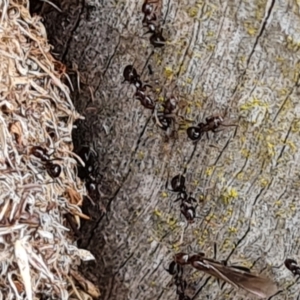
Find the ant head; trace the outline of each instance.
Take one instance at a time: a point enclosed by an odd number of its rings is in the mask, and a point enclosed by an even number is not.
[[[133,66],[134,65],[127,65],[124,70],[123,73],[124,78],[124,82],[127,81],[131,83],[135,82],[138,78],[139,77],[136,70]]]
[[[51,163],[50,162],[46,164],[46,169],[48,173],[52,178],[56,178],[59,177],[62,169],[60,165]]]
[[[181,192],[184,193],[185,191],[185,177],[183,175],[180,174],[176,175],[176,176],[172,178],[171,183],[171,184],[173,191],[177,192]]]
[[[170,127],[171,123],[171,119],[166,117],[163,115],[159,116],[158,115],[158,119],[161,125],[160,128],[161,126],[162,130],[166,130]]]
[[[200,139],[202,135],[201,129],[198,127],[189,127],[187,130],[187,134],[189,138],[193,141],[196,141]]]
[[[166,39],[162,36],[162,32],[159,32],[157,31],[151,35],[150,39],[150,43],[155,47],[159,47],[159,48],[164,46],[166,41]]]

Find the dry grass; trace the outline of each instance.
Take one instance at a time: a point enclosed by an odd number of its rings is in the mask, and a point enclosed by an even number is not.
[[[26,294],[28,300],[45,298],[58,299],[89,299],[88,293],[96,298],[100,293],[77,273],[76,269],[81,260],[90,254],[77,248],[64,221],[64,214],[71,213],[80,226],[80,217],[85,217],[80,209],[84,187],[76,177],[76,161],[72,149],[71,131],[74,121],[80,117],[76,112],[71,101],[68,87],[61,82],[66,77],[64,65],[52,58],[45,30],[39,17],[30,17],[27,0],[1,0],[0,5],[1,16],[0,24],[0,191],[0,299],[24,299]],[[29,153],[33,146],[42,146],[52,153],[51,158],[60,158],[54,162],[61,166],[62,171],[59,177],[54,179],[50,177],[42,161]],[[85,292],[78,286],[84,287]]]

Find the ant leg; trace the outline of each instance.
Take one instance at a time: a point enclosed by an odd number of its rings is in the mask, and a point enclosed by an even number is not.
[[[146,85],[145,83],[143,88],[145,88],[143,89],[150,88],[151,90],[152,86],[146,83]]]
[[[179,200],[183,200],[181,196],[182,195],[179,195],[174,202],[178,202]]]
[[[45,163],[57,160],[64,160],[61,158],[52,158],[54,159],[50,159],[44,162],[45,161],[40,161],[43,163]]]
[[[211,131],[215,133],[223,131],[225,129],[217,129],[219,130],[215,129]]]
[[[228,127],[233,126],[237,127],[240,125],[236,124],[220,124],[220,126]]]
[[[169,191],[174,192],[174,190],[168,188],[168,187],[169,173],[168,176],[165,186],[165,189]],[[158,119],[157,121],[159,122]]]
[[[215,241],[214,244],[214,255],[213,257],[216,261],[217,253],[217,246]]]

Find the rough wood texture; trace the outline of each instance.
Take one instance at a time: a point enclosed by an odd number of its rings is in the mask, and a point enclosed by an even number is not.
[[[161,15],[164,20],[164,34],[169,41],[163,49],[153,49],[142,25],[141,1],[81,1],[67,0],[57,5],[64,11],[60,13],[45,3],[42,11],[54,50],[67,65],[80,71],[81,90],[73,97],[78,109],[87,119],[74,134],[76,147],[85,144],[92,145],[98,151],[103,195],[99,202],[107,207],[107,215],[87,204],[85,211],[93,217],[93,221],[83,224],[84,239],[80,242],[82,247],[90,249],[96,257],[96,261],[83,266],[86,276],[100,286],[103,299],[177,299],[171,276],[165,271],[174,253],[181,251],[193,252],[204,251],[209,257],[213,257],[213,244],[217,244],[219,260],[230,258],[229,262],[253,267],[253,272],[264,274],[278,282],[280,293],[271,299],[297,299],[300,287],[282,263],[286,257],[298,258],[299,246],[300,209],[298,202],[299,176],[299,138],[300,122],[299,83],[300,35],[299,1],[215,1],[175,0],[163,1]],[[155,124],[151,111],[145,109],[134,98],[134,89],[127,84],[121,84],[123,68],[132,62],[140,74],[144,70],[142,79],[153,85],[153,97],[175,94],[180,100],[180,115],[196,124],[212,114],[226,114],[225,123],[239,123],[238,128],[230,127],[204,138],[196,145],[187,139],[186,130],[179,131],[177,138],[166,139],[165,133]],[[221,288],[217,281],[187,267],[185,272],[189,285],[187,294],[196,299],[254,299],[254,297],[228,285]],[[196,222],[188,226],[180,213],[175,194],[165,189],[167,179],[185,171],[187,188],[199,202]],[[147,70],[148,63],[155,73],[151,77]]]

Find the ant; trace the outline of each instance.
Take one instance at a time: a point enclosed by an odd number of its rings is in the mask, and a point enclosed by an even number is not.
[[[178,276],[182,276],[183,271],[183,267],[175,262],[176,261],[172,261],[170,264],[168,269],[164,269],[171,275],[174,276],[174,275]]]
[[[78,154],[79,156],[83,161],[85,165],[85,167],[81,166],[78,167],[78,176],[82,179],[84,179],[88,177],[96,171],[96,163],[97,155],[95,151],[87,146],[83,146],[80,150]]]
[[[177,100],[176,98],[172,96],[172,97],[167,99],[166,101],[163,105],[164,109],[163,112],[159,113],[158,115],[158,119],[159,123],[158,124],[161,128],[162,130],[166,131],[175,121],[175,115],[174,113],[177,109]]]
[[[57,158],[51,160],[50,157],[50,155],[48,154],[46,149],[40,146],[33,146],[30,151],[30,155],[31,154],[38,158],[43,162],[45,162],[45,167],[47,172],[52,178],[56,178],[60,176],[62,168],[61,167],[59,164],[54,163],[50,162],[53,160],[57,160],[59,159]]]
[[[180,207],[180,211],[184,216],[188,222],[189,223],[194,223],[194,219],[196,218],[196,207],[193,206],[192,202],[197,202],[196,199],[195,199],[187,194],[185,184],[185,179],[184,175],[179,174],[172,178],[171,183],[172,190],[170,191],[177,192],[178,196],[174,202],[181,201]]]
[[[137,72],[135,68],[131,65],[127,65],[124,70],[123,73],[124,79],[123,83],[127,81],[131,84],[134,84],[139,81],[139,77],[140,77]]]
[[[132,84],[136,87],[136,91],[135,95],[137,100],[139,100],[144,107],[148,109],[153,109],[155,108],[155,104],[152,98],[145,93],[147,87],[151,89],[151,86],[147,84],[143,84],[135,68],[131,65],[127,65],[124,70],[123,73],[124,79],[123,83],[127,81],[131,84]]]
[[[155,107],[155,103],[151,97],[145,95],[144,97],[140,96],[136,96],[136,99],[140,101],[140,102],[145,108],[153,110]]]
[[[194,219],[196,218],[196,208],[192,205],[192,201],[196,202],[196,200],[194,198],[190,197],[183,199],[180,206],[180,210],[181,212],[184,216],[188,222],[189,223],[194,223]]]
[[[203,134],[206,133],[207,137],[208,138],[209,138],[208,133],[209,131],[216,132],[221,131],[221,129],[217,130],[220,126],[238,126],[235,124],[223,124],[224,119],[221,116],[217,115],[218,116],[213,116],[205,118],[206,123],[199,123],[197,126],[193,127],[189,127],[187,130],[187,134],[190,139],[194,141],[196,141],[200,140]]]
[[[62,170],[60,165],[58,164],[53,163],[49,162],[47,162],[45,166],[48,173],[52,178],[56,178],[60,176],[61,172],[61,170]]]
[[[187,253],[178,253],[174,255],[174,262],[182,266],[189,265],[198,270],[206,273],[224,281],[230,284],[236,288],[241,288],[261,298],[265,298],[269,297],[277,292],[277,288],[275,284],[270,279],[257,275],[250,273],[250,270],[247,268],[236,266],[227,266],[227,264],[222,261],[221,262],[214,259],[206,258],[204,253],[200,253],[192,255],[188,255]]]
[[[292,259],[289,259],[287,258],[284,263],[287,269],[288,269],[295,275],[300,275],[300,267],[298,266],[296,261]]]
[[[46,161],[50,160],[50,155],[48,155],[47,150],[44,148],[40,146],[33,146],[30,151],[30,155],[31,154],[45,162]]]
[[[146,0],[143,5],[142,7],[142,11],[145,15],[143,21],[143,23],[148,23],[152,21],[156,21],[156,16],[154,12],[156,9],[155,7],[154,9],[153,3],[158,3],[158,0],[150,1],[151,0]]]
[[[160,29],[160,30],[152,23],[147,24],[149,31],[144,34],[152,33],[151,34],[150,39],[150,43],[155,47],[162,47],[165,45],[166,39],[163,37],[162,32],[164,30]]]
[[[162,35],[162,28],[160,31],[159,29],[154,23],[157,19],[155,12],[155,11],[157,7],[154,7],[153,3],[158,3],[158,0],[153,1],[147,0],[143,3],[142,9],[143,14],[144,12],[144,18],[142,22],[143,22],[144,26],[147,26],[149,31],[144,34],[151,33],[150,39],[150,43],[155,47],[162,47],[164,46],[166,41],[164,37]]]
[[[185,294],[185,290],[187,286],[187,284],[186,280],[183,279],[183,267],[175,262],[176,261],[172,261],[170,264],[168,269],[165,269],[168,273],[174,277],[174,283],[176,286],[176,293],[179,297],[179,300],[190,300],[190,297],[186,296]]]
[[[98,156],[96,152],[91,148],[87,146],[83,146],[78,153],[81,158],[85,164],[85,167],[78,167],[78,175],[81,179],[85,180],[85,185],[88,192],[88,194],[90,198],[95,200],[99,198],[100,194],[98,188],[99,184],[98,183],[97,175],[98,171],[97,164],[97,160]]]

